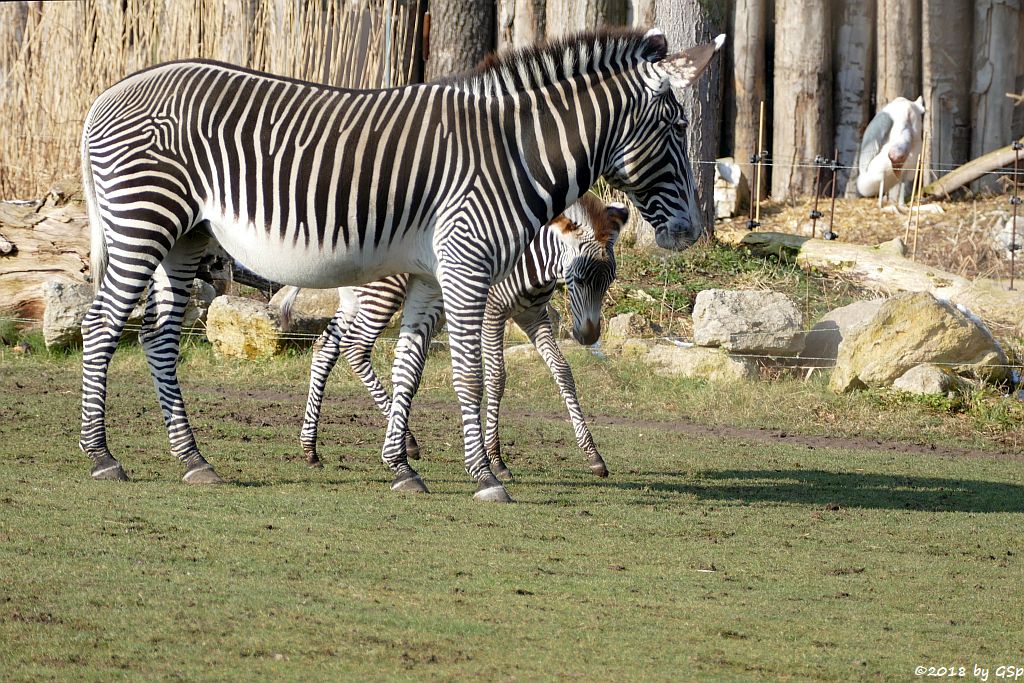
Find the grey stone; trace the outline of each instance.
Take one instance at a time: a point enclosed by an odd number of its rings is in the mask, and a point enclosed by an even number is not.
[[[620,339],[649,337],[655,335],[658,330],[643,316],[636,313],[626,313],[615,316],[609,320],[605,334],[608,339]]]
[[[719,347],[734,353],[755,355],[794,356],[804,348],[804,336],[801,312],[793,302],[782,293],[767,291],[743,291],[711,289],[698,292],[693,311],[694,341],[698,346]]]
[[[706,380],[713,382],[731,382],[755,379],[759,376],[757,364],[751,359],[741,356],[733,356],[721,349],[698,347],[681,347],[669,344],[656,344],[650,348],[645,358],[648,363],[671,375]]]
[[[211,304],[207,318],[207,336],[218,354],[234,358],[253,359],[270,357],[280,352],[284,346],[279,311],[278,307],[249,299],[230,296],[218,296]]]

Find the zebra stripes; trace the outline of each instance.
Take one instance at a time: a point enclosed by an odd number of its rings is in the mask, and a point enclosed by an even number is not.
[[[436,299],[442,299],[448,320],[454,383],[462,414],[466,470],[478,484],[477,499],[509,500],[507,493],[489,469],[478,416],[482,395],[480,333],[489,287],[509,272],[538,228],[574,202],[600,175],[627,194],[655,229],[660,246],[683,249],[697,238],[691,171],[685,152],[685,117],[672,90],[694,81],[722,41],[669,56],[663,34],[625,31],[576,37],[503,56],[476,75],[458,82],[368,91],[338,89],[204,61],[170,62],[136,73],[100,94],[87,115],[82,138],[83,183],[92,226],[93,272],[98,292],[83,325],[84,346],[81,449],[92,458],[94,478],[126,478],[107,446],[105,421],[106,377],[111,358],[131,308],[151,282],[142,336],[173,452],[186,466],[185,481],[198,484],[222,481],[200,452],[188,421],[176,374],[181,319],[192,277],[210,236],[252,271],[281,283],[323,288],[366,283],[397,273],[411,274],[399,358],[427,331]],[[405,412],[416,387],[396,384],[392,415],[382,456],[393,472],[395,490],[421,490],[423,485],[404,454]]]
[[[511,479],[511,473],[502,459],[498,434],[500,405],[505,386],[504,335],[506,322],[513,318],[529,337],[551,371],[568,410],[579,447],[585,452],[591,470],[603,477],[609,472],[595,445],[580,408],[571,371],[555,340],[546,308],[558,282],[566,284],[572,315],[574,336],[581,344],[593,344],[599,336],[603,299],[615,276],[614,244],[629,214],[621,204],[606,205],[589,192],[533,239],[509,275],[491,289],[483,323],[483,349],[487,402],[486,448],[492,471],[501,479]],[[326,382],[340,355],[345,357],[385,417],[390,417],[392,400],[371,365],[371,352],[377,340],[403,302],[409,277],[399,274],[359,288],[340,288],[340,308],[316,344],[310,372],[310,385],[300,440],[309,466],[322,466],[317,451],[317,433]],[[288,321],[298,290],[294,287],[281,304],[282,318]],[[405,436],[407,456],[419,459],[419,446],[410,431]],[[417,376],[404,380],[418,385],[422,364],[410,369]],[[418,348],[414,359],[420,363],[425,359],[427,348]]]

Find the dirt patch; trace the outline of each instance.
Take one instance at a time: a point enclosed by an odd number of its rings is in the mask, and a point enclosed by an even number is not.
[[[593,426],[612,426],[763,443],[782,442],[814,449],[823,448],[981,459],[1024,461],[1024,453],[892,440],[860,436],[830,436],[799,434],[777,429],[723,425],[705,425],[683,418],[668,421],[639,419],[605,414],[588,416],[588,423]],[[384,430],[383,418],[375,411],[367,395],[335,395],[325,399],[325,415],[333,415],[332,421],[347,421],[370,430]],[[305,395],[276,389],[239,389],[227,387],[192,387],[194,393],[304,406]],[[425,425],[424,413],[431,413],[428,432],[436,434],[448,427],[457,431],[458,406],[453,402],[416,400],[413,411],[421,425]],[[567,420],[561,412],[553,414],[502,407],[503,419],[530,420],[563,423]],[[271,411],[260,416],[262,423],[297,425],[296,415]],[[243,414],[232,411],[232,418],[250,424]],[[459,438],[454,431],[450,438]]]

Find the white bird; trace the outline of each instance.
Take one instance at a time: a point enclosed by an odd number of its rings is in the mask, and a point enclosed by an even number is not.
[[[923,117],[925,110],[922,96],[913,102],[903,97],[898,97],[886,105],[870,122],[863,135],[858,158],[859,170],[857,189],[860,195],[866,197],[878,196],[881,208],[883,196],[899,183],[900,187],[898,203],[904,204],[906,186],[913,178],[922,146]]]

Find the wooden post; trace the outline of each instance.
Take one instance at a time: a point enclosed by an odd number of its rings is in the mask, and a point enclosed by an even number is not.
[[[834,27],[834,96],[835,130],[834,143],[841,166],[855,166],[862,134],[873,116],[871,78],[875,55],[875,16],[876,4],[874,0],[840,0],[836,3]],[[848,196],[856,196],[856,181],[857,169],[838,168],[839,189]]]
[[[486,0],[429,0],[430,22],[429,49],[425,69],[425,80],[430,81],[472,69],[484,56],[495,49],[494,33],[496,26],[494,3]]]
[[[880,109],[895,98],[901,96],[914,101],[921,93],[921,0],[878,0],[877,25],[877,57],[876,109]]]
[[[546,34],[548,39],[557,38],[568,33],[597,29],[606,26],[620,26],[625,24],[627,19],[627,0],[547,0],[545,15]]]
[[[971,128],[970,89],[972,56],[971,43],[967,36],[971,34],[974,15],[973,0],[923,0],[923,95],[926,109],[924,125],[931,133],[930,164],[940,175],[968,161],[970,157],[970,132]]]
[[[498,0],[497,7],[497,19],[499,23],[496,35],[498,49],[515,48],[531,45],[544,39],[546,28],[546,0]]]
[[[749,160],[763,150],[763,141],[758,139],[758,102],[763,103],[766,98],[767,65],[766,42],[768,9],[766,0],[735,0],[732,15],[732,26],[727,45],[731,57],[733,78],[726,79],[726,105],[724,115],[723,136],[732,140],[724,140],[724,149],[732,149],[732,155],[750,184],[751,198],[760,196],[761,186],[755,187],[755,166]]]
[[[776,6],[773,137],[772,154],[772,197],[779,201],[812,191],[815,173],[809,161],[817,155],[824,155],[832,145],[831,17],[833,3],[814,0],[778,0]]]
[[[1021,0],[975,0],[974,43],[975,47],[971,113],[974,124],[971,142],[971,156],[976,157],[1003,146],[1011,128],[1013,103],[1004,95],[1016,89],[1016,68],[1021,39],[1018,30],[1020,24]],[[995,191],[999,189],[996,176],[989,173],[978,181],[978,187]]]

